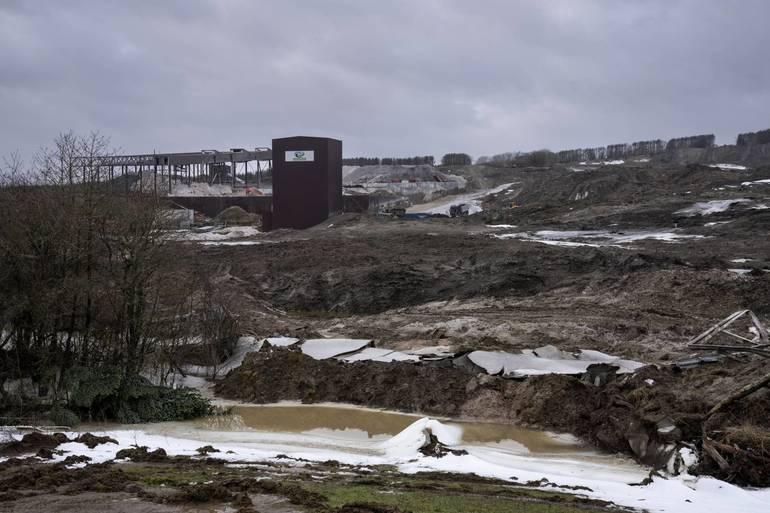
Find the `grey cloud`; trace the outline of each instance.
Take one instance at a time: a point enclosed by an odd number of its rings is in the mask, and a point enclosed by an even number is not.
[[[392,0],[258,1],[239,0],[111,1],[0,1],[0,155],[19,148],[27,156],[62,130],[101,130],[127,152],[195,150],[199,148],[266,145],[274,137],[297,134],[317,134],[343,138],[347,155],[401,155],[463,151],[478,154],[546,147],[558,149],[714,131],[721,143],[729,143],[739,131],[770,127],[770,69],[762,59],[770,37],[764,25],[770,17],[770,3],[760,0],[729,3],[716,0],[645,1],[573,0],[531,1]]]

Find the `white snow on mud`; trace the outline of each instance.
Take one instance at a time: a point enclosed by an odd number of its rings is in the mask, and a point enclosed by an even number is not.
[[[770,206],[745,198],[736,198],[738,199],[719,200],[715,200],[704,202],[698,202],[690,206],[673,213],[689,217],[699,215],[704,216],[727,211],[737,205],[741,205],[749,209],[757,210],[768,209]]]
[[[419,418],[393,437],[364,439],[344,436],[344,431],[334,436],[325,430],[296,433],[279,432],[202,430],[185,423],[165,423],[144,425],[141,429],[122,427],[91,432],[96,435],[113,437],[118,443],[102,444],[90,449],[82,443],[71,442],[60,445],[52,461],[59,462],[71,454],[89,456],[95,464],[114,459],[118,450],[144,445],[150,450],[162,447],[169,456],[185,456],[198,457],[197,449],[205,445],[214,445],[219,452],[215,456],[235,465],[266,461],[277,461],[278,456],[317,462],[331,460],[351,465],[394,465],[403,473],[435,471],[475,474],[481,476],[506,480],[517,484],[544,479],[558,487],[582,487],[578,490],[557,489],[564,492],[612,502],[630,508],[643,507],[646,511],[664,513],[689,513],[739,511],[743,513],[765,513],[770,499],[770,489],[743,489],[713,478],[687,475],[656,477],[649,485],[631,486],[649,476],[649,470],[622,458],[613,458],[593,452],[558,454],[531,454],[518,447],[505,444],[465,444],[462,440],[462,428],[435,419]],[[423,455],[419,450],[432,436],[447,447],[466,450],[466,455],[451,454],[438,458]],[[68,437],[76,437],[80,432],[69,432]]]
[[[630,248],[624,244],[645,240],[655,240],[672,243],[683,240],[704,238],[704,236],[684,234],[677,231],[637,231],[617,232],[584,230],[568,231],[542,230],[534,232],[519,232],[503,234],[492,234],[492,237],[500,239],[517,239],[551,245],[569,247],[613,247]]]
[[[309,339],[302,344],[301,349],[303,353],[317,360],[323,360],[360,351],[363,349],[372,345],[372,340],[368,339]]]
[[[742,182],[741,185],[743,186],[764,185],[770,185],[770,178],[766,179],[761,179],[759,180]]]
[[[487,228],[494,229],[513,229],[517,227],[516,225],[504,224],[499,224],[495,225],[486,225]]]
[[[623,160],[611,160],[607,161],[603,161],[587,162],[583,161],[578,163],[578,165],[583,166],[594,166],[601,165],[599,166],[614,165],[621,165],[626,162]]]
[[[580,374],[586,372],[588,366],[599,363],[605,363],[619,367],[618,373],[630,373],[643,366],[643,363],[623,359],[594,350],[580,350],[574,353],[562,351],[553,346],[545,346],[532,350],[522,350],[520,354],[498,351],[474,351],[468,354],[469,360],[486,371],[489,375],[501,375],[514,378],[547,374]]]
[[[264,339],[263,342],[266,342],[272,346],[279,347],[288,347],[298,343],[300,339],[292,337],[281,336],[279,337],[269,337]]]
[[[210,226],[196,229],[186,230],[177,230],[169,232],[166,237],[170,240],[181,241],[190,241],[204,243],[220,243],[224,241],[231,241],[235,239],[244,239],[260,235],[261,233],[256,227],[247,226],[214,227]],[[240,241],[241,244],[248,241]]]
[[[749,169],[745,166],[736,164],[724,163],[719,163],[717,164],[712,164],[707,167],[722,169],[723,170],[736,170],[741,171]]]
[[[500,185],[494,188],[467,194],[448,196],[444,197],[439,200],[427,204],[415,205],[406,210],[411,213],[422,213],[431,214],[450,215],[450,208],[454,205],[465,204],[469,205],[469,214],[475,214],[483,211],[482,204],[484,198],[489,195],[502,192],[518,183],[514,182]]]
[[[728,224],[734,221],[730,220],[726,220],[724,221],[709,222],[702,225],[705,227],[713,227],[725,224]]]

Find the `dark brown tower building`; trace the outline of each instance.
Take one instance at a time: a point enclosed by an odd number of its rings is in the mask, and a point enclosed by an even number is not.
[[[342,211],[342,141],[328,138],[298,136],[272,140],[273,167],[273,227],[303,229],[319,224],[329,217]]]

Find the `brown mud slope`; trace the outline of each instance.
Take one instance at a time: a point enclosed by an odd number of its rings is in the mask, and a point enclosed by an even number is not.
[[[770,185],[741,186],[743,182],[770,178],[770,168],[735,172],[700,166],[680,167],[650,163],[646,165],[612,166],[577,173],[561,167],[549,169],[518,169],[471,166],[458,171],[485,188],[514,182],[510,189],[486,198],[484,212],[460,219],[438,218],[419,221],[347,213],[307,230],[279,230],[259,235],[260,244],[245,246],[202,246],[192,243],[179,244],[178,265],[190,265],[197,276],[209,273],[216,293],[232,299],[228,307],[238,318],[241,332],[259,337],[274,335],[369,337],[388,347],[410,348],[438,344],[508,350],[554,344],[562,349],[591,348],[647,362],[665,361],[687,355],[686,341],[736,309],[751,309],[763,318],[770,318],[770,208],[753,208],[770,203]],[[496,235],[540,231],[600,230],[617,234],[654,231],[690,237],[676,241],[638,240],[620,245],[563,247]],[[676,213],[701,201],[743,200],[721,212],[687,217]],[[458,324],[471,325],[467,330],[450,329]],[[486,224],[510,224],[514,227],[491,227]],[[573,243],[596,242],[584,238]]]
[[[549,225],[565,223],[574,227],[595,228],[607,228],[610,223],[620,223],[620,227],[648,226],[671,226],[674,221],[682,222],[682,216],[671,216],[675,211],[699,201],[732,197],[753,197],[766,195],[759,189],[741,186],[741,183],[770,178],[770,166],[740,173],[695,164],[686,166],[610,166],[578,172],[563,168],[543,170],[510,170],[510,175],[503,182],[518,180],[516,194],[498,194],[488,199],[483,217],[489,222],[505,222],[520,225],[544,224]],[[518,207],[511,209],[511,202]]]
[[[217,385],[216,392],[223,397],[259,403],[293,400],[309,403],[330,401],[438,415],[484,419],[536,426],[572,433],[603,449],[630,454],[643,463],[658,466],[666,464],[678,446],[685,444],[700,447],[706,439],[718,439],[725,461],[706,452],[704,461],[697,470],[742,484],[761,486],[770,486],[770,457],[764,444],[770,431],[770,393],[765,389],[736,402],[705,422],[707,413],[722,399],[766,372],[760,364],[728,364],[676,372],[671,368],[647,367],[634,374],[621,376],[603,386],[595,386],[572,376],[552,375],[533,377],[521,382],[484,375],[477,375],[458,369],[399,363],[316,361],[299,352],[278,348],[269,348],[248,356],[241,367],[233,371]]]

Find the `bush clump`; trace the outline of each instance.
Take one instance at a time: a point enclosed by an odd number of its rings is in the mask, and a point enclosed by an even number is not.
[[[57,406],[52,409],[48,415],[51,422],[55,425],[72,427],[80,423],[80,419],[77,414],[69,409],[59,406]]]
[[[201,396],[198,391],[188,388],[174,389],[162,386],[154,385],[144,378],[140,377],[125,379],[118,368],[102,368],[93,370],[84,368],[74,368],[66,376],[69,395],[68,409],[60,407],[56,410],[62,420],[74,421],[77,417],[100,421],[105,420],[115,420],[125,423],[157,422],[177,420],[185,420],[211,414],[213,410],[209,401]],[[73,425],[69,422],[61,422],[65,425]]]
[[[127,423],[158,422],[177,420],[186,420],[211,414],[213,409],[209,401],[201,396],[199,392],[190,388],[181,388],[175,389],[147,384],[139,384],[130,388],[126,398],[122,403],[115,416],[118,421]]]

